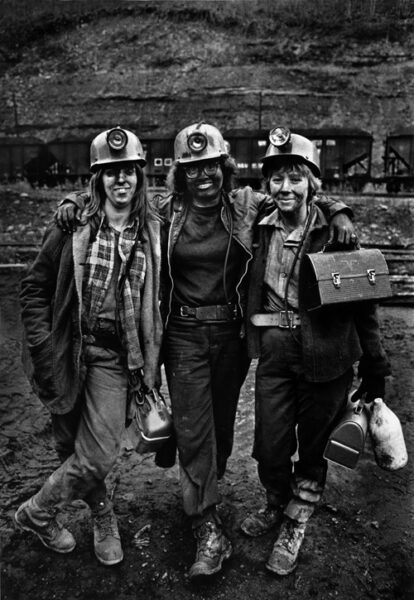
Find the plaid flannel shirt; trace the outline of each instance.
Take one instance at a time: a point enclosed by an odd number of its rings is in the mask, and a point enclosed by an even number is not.
[[[128,369],[133,370],[142,368],[144,364],[139,338],[141,299],[141,289],[144,283],[146,267],[145,256],[140,242],[136,240],[138,228],[138,223],[136,219],[119,233],[118,250],[122,262],[118,280],[118,287],[123,278],[129,261],[129,267],[123,287],[123,291],[119,304],[116,308],[118,312],[123,334],[123,342],[126,346],[128,362]],[[86,260],[84,275],[83,310],[83,319],[87,322],[89,330],[93,330],[106,294],[110,284],[115,262],[115,247],[116,239],[114,231],[109,225],[105,215],[103,215],[95,238],[89,245]],[[129,258],[132,250],[135,254],[130,262]]]

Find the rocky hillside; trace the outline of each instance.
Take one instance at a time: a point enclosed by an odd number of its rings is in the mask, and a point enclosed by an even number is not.
[[[141,135],[171,133],[191,122],[202,118],[224,129],[237,127],[266,128],[282,123],[298,127],[357,127],[374,133],[374,167],[379,168],[382,154],[382,141],[388,131],[414,125],[414,8],[408,0],[353,0],[277,1],[259,0],[248,2],[242,0],[147,2],[61,2],[20,0],[18,8],[11,0],[2,0],[3,12],[0,52],[0,135],[33,135],[45,140],[72,135],[89,137],[101,129],[114,124],[129,126]]]

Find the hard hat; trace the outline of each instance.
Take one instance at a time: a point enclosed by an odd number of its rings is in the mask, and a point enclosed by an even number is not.
[[[200,122],[191,125],[185,128],[177,134],[174,144],[174,156],[176,161],[181,164],[189,163],[203,160],[224,157],[228,157],[228,150],[222,135],[216,127]]]
[[[141,143],[136,135],[130,131],[121,128],[119,126],[101,133],[93,139],[90,148],[90,167],[91,171],[96,171],[99,167],[107,164],[128,161],[135,161],[142,167],[146,165],[146,161],[144,157],[144,152]]]
[[[269,136],[270,144],[267,149],[265,157],[262,160],[263,164],[262,171],[265,177],[270,166],[277,165],[279,159],[289,157],[298,158],[307,165],[316,176],[320,178],[319,156],[317,148],[312,141],[298,134],[291,133],[290,130],[284,127],[276,127],[270,131]]]

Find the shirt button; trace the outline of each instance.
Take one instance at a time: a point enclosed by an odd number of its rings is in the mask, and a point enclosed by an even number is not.
[[[284,278],[288,275],[284,272],[281,273],[282,278]]]

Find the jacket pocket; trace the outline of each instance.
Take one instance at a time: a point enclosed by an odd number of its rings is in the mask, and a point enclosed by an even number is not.
[[[55,397],[57,393],[55,378],[55,367],[53,345],[53,335],[51,332],[43,341],[35,345],[29,345],[29,349],[33,366],[33,370],[32,383],[35,390],[41,399],[46,401]]]

